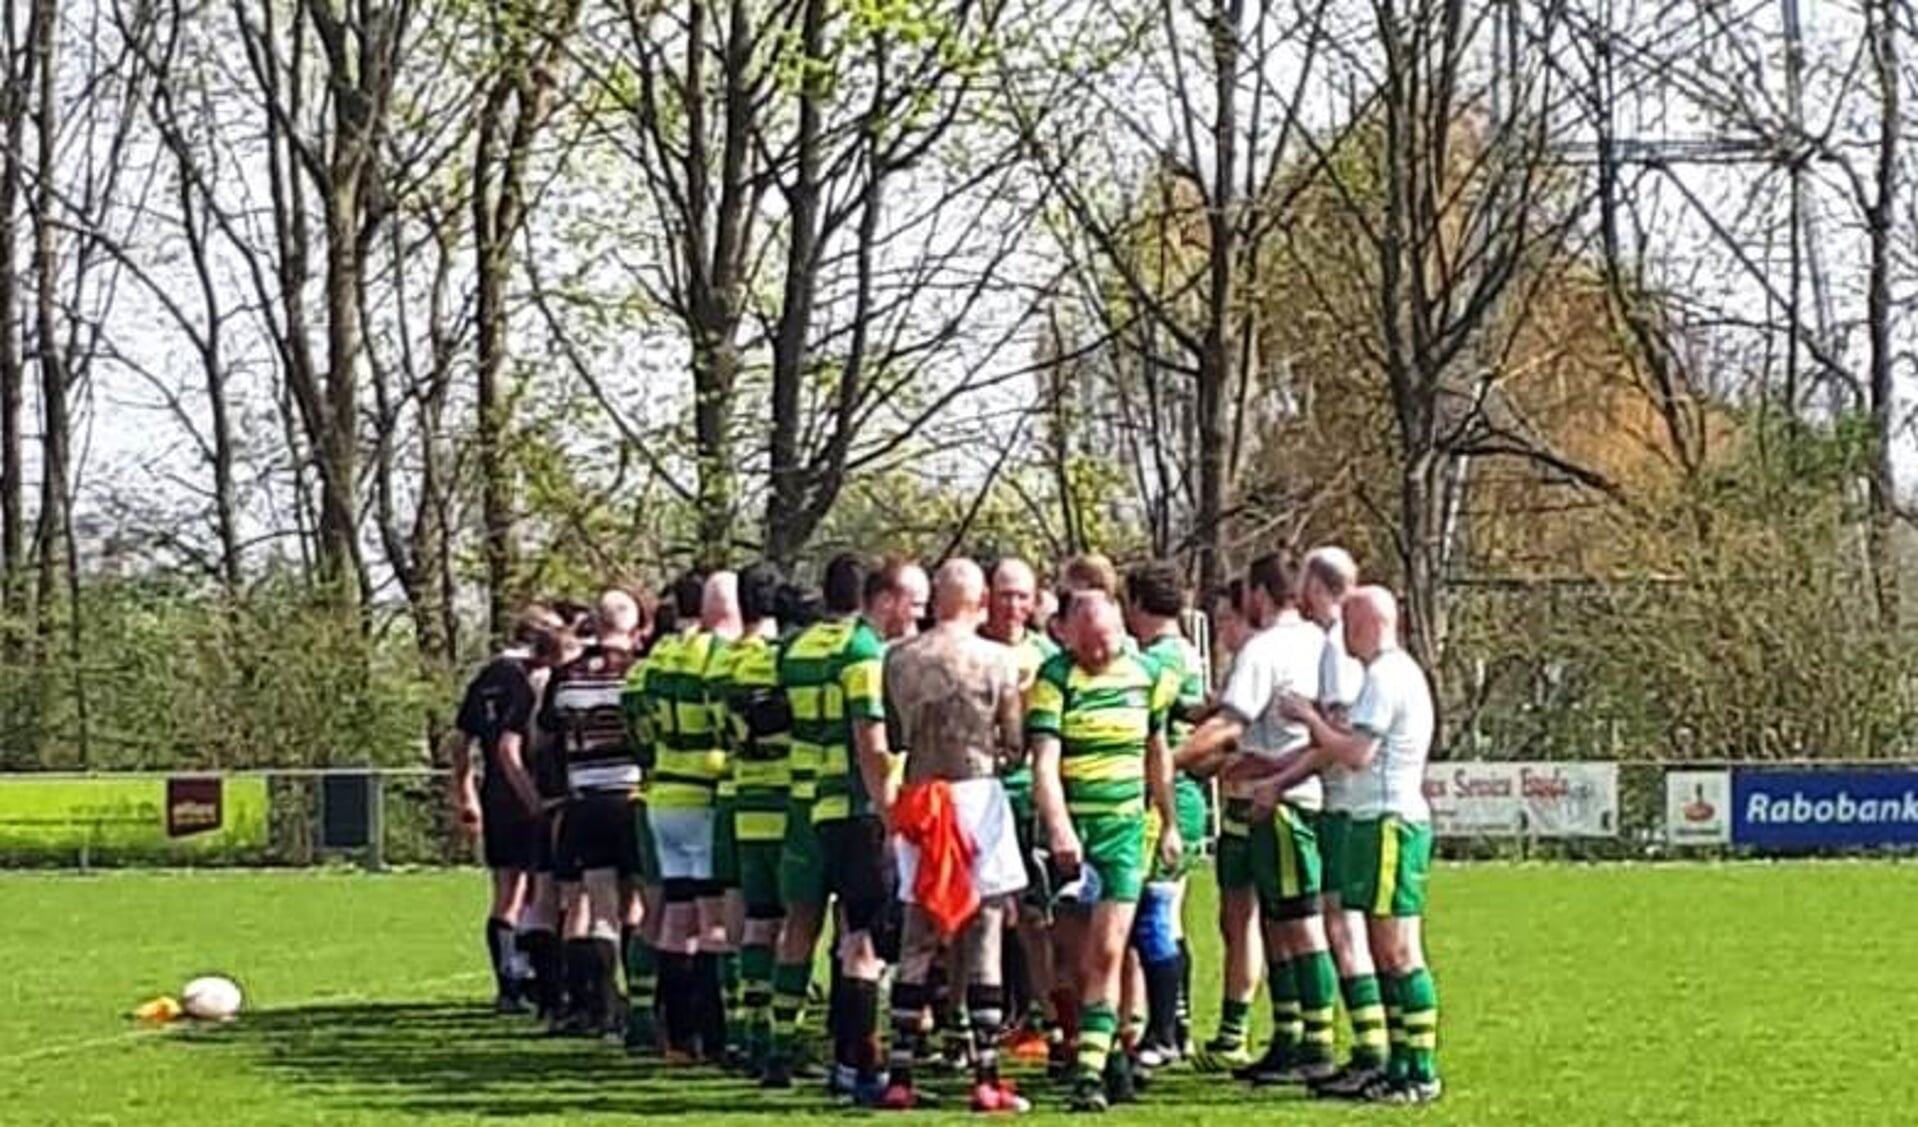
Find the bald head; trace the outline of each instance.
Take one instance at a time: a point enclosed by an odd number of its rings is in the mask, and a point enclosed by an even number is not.
[[[615,649],[630,648],[636,645],[641,625],[641,612],[637,600],[624,589],[610,588],[600,594],[596,606],[597,634],[601,644]]]
[[[1107,597],[1075,597],[1069,610],[1068,629],[1069,644],[1078,665],[1089,672],[1103,671],[1122,652],[1126,637],[1124,618],[1118,603]]]
[[[1037,578],[1032,568],[1024,561],[1016,557],[1008,557],[999,561],[992,571],[989,606],[984,631],[991,637],[1003,642],[1016,642],[1021,638],[1034,617],[1038,598]]]
[[[726,637],[737,637],[743,630],[742,615],[739,601],[737,573],[730,571],[718,571],[707,577],[702,595],[701,612],[701,625],[707,630]]]
[[[976,626],[982,613],[986,589],[986,580],[982,569],[970,559],[954,558],[941,565],[934,576],[932,595],[934,614],[941,624],[960,624],[969,629]]]
[[[1363,586],[1351,591],[1342,602],[1341,610],[1348,653],[1361,661],[1369,663],[1383,651],[1398,647],[1399,603],[1390,591],[1380,586]]]
[[[1359,577],[1358,567],[1349,553],[1341,547],[1328,545],[1315,548],[1304,558],[1301,600],[1308,616],[1323,626],[1329,626],[1338,619],[1341,601],[1351,592]]]

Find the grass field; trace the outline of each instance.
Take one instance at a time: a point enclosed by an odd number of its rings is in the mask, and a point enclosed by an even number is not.
[[[289,873],[0,875],[0,1123],[148,1124],[184,1118],[210,1124],[546,1123],[844,1121],[812,1091],[768,1096],[715,1075],[631,1063],[615,1050],[539,1040],[527,1024],[483,1015],[482,878],[472,872],[377,876]],[[1108,1116],[1116,1121],[1208,1124],[1415,1119],[1434,1124],[1893,1124],[1918,1118],[1918,867],[1871,863],[1705,867],[1453,867],[1438,872],[1431,944],[1442,996],[1441,1062],[1450,1088],[1443,1106],[1416,1110],[1327,1106],[1189,1075],[1168,1075],[1140,1105]],[[247,1016],[219,1030],[138,1030],[121,1015],[134,1004],[207,969],[232,973],[250,992]],[[1208,1032],[1217,1014],[1214,975],[1201,973],[1200,1029]],[[1209,927],[1197,927],[1202,970],[1216,967]],[[1058,1102],[1035,1078],[1024,1085],[1048,1113]],[[1192,919],[1209,919],[1210,897],[1198,896]],[[913,1120],[957,1122],[963,1116],[915,1113]]]

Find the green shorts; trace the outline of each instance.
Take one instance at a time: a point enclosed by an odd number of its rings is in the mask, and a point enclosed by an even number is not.
[[[1323,893],[1328,900],[1341,902],[1347,866],[1345,856],[1346,845],[1349,835],[1350,817],[1345,811],[1324,811],[1319,815],[1318,828],[1323,880]]]
[[[1202,784],[1185,775],[1179,775],[1175,782],[1175,817],[1182,844],[1182,853],[1176,864],[1169,868],[1156,856],[1157,840],[1148,843],[1155,855],[1152,859],[1152,875],[1154,880],[1181,880],[1195,870],[1203,858],[1207,808],[1205,792]]]
[[[785,838],[781,847],[778,879],[780,900],[785,906],[804,905],[823,905],[827,897],[827,884],[823,851],[813,822],[811,804],[795,801],[789,809]]]
[[[740,871],[734,812],[737,801],[731,796],[717,797],[712,858],[713,882],[723,889],[739,888]]]
[[[1322,872],[1315,813],[1281,801],[1271,818],[1253,825],[1250,851],[1262,915],[1270,919],[1282,920],[1303,919],[1319,913],[1318,897],[1322,886]]]
[[[657,886],[661,883],[658,858],[648,816],[648,806],[642,801],[634,804],[634,811],[636,842],[636,854],[635,871],[638,882],[643,886]]]
[[[1215,863],[1218,885],[1221,892],[1239,892],[1255,887],[1251,856],[1249,818],[1250,801],[1240,798],[1227,798],[1224,803],[1221,822],[1221,835],[1217,844]]]
[[[737,866],[738,884],[749,918],[770,919],[783,914],[781,878],[783,843],[774,841],[742,841],[737,843]]]
[[[1409,823],[1393,815],[1375,819],[1350,819],[1343,856],[1344,882],[1340,893],[1345,907],[1376,917],[1413,917],[1424,913],[1434,834],[1429,823]]]
[[[1140,898],[1148,871],[1145,856],[1145,821],[1143,817],[1114,815],[1072,815],[1072,822],[1080,843],[1084,864],[1096,871],[1099,888],[1099,902],[1136,903]]]

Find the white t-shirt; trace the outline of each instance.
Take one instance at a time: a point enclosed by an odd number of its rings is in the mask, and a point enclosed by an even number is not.
[[[1318,676],[1317,704],[1328,713],[1334,710],[1349,712],[1359,697],[1365,678],[1364,666],[1346,652],[1342,622],[1335,620],[1327,631],[1327,643],[1322,652]],[[1325,806],[1328,811],[1350,811],[1355,798],[1353,782],[1356,774],[1350,769],[1335,763],[1328,763],[1322,772]]]
[[[1247,725],[1242,744],[1246,752],[1276,757],[1306,746],[1311,738],[1304,725],[1285,720],[1277,710],[1282,693],[1316,696],[1321,656],[1327,636],[1317,625],[1289,613],[1247,642],[1235,659],[1220,704]],[[1322,803],[1322,788],[1316,775],[1286,792],[1285,800],[1307,809],[1317,809]]]
[[[1380,652],[1366,668],[1363,688],[1349,715],[1352,728],[1378,740],[1370,765],[1356,774],[1351,784],[1351,814],[1356,818],[1379,818],[1390,814],[1412,822],[1428,822],[1431,814],[1423,794],[1423,779],[1434,735],[1435,715],[1429,681],[1412,656],[1396,648]]]

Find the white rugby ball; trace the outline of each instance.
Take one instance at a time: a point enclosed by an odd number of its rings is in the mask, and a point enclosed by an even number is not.
[[[240,987],[230,979],[220,976],[204,976],[188,982],[181,991],[180,1001],[183,1012],[193,1018],[204,1020],[223,1020],[233,1018],[241,1009],[243,997]]]

